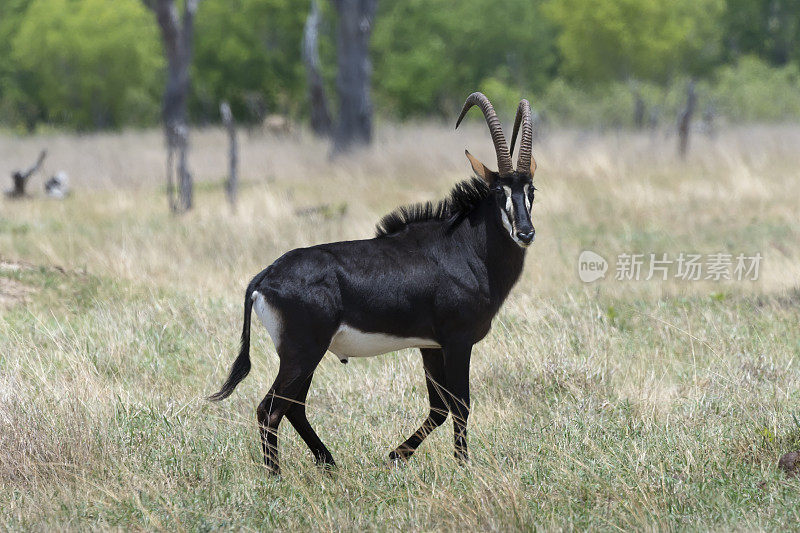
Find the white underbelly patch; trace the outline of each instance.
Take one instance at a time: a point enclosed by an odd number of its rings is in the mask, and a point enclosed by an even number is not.
[[[332,337],[328,349],[338,357],[345,364],[350,357],[370,357],[408,348],[440,348],[439,344],[430,339],[415,337],[401,337],[380,333],[364,332],[346,324],[341,324]],[[282,319],[277,309],[271,305],[261,293],[254,291],[251,297],[255,313],[268,331],[274,345],[278,350],[282,328]]]
[[[382,333],[364,332],[346,324],[341,324],[332,338],[328,349],[338,357],[342,362],[346,362],[351,357],[371,357],[407,348],[441,348],[436,342],[430,339],[415,337],[399,337]]]

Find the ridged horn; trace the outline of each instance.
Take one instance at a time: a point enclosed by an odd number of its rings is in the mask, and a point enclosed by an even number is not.
[[[500,122],[492,105],[486,96],[482,93],[478,92],[473,92],[466,100],[456,124],[457,129],[469,109],[475,105],[480,106],[488,125],[493,142],[497,157],[498,166],[498,170],[501,175],[509,174],[513,172],[513,167],[503,131]]]
[[[531,109],[528,100],[524,99],[519,103],[512,134],[510,149],[510,155],[513,155],[517,134],[521,124],[522,128],[522,133],[520,141],[520,150],[517,162],[517,172],[529,172],[531,165],[532,141],[532,132]]]

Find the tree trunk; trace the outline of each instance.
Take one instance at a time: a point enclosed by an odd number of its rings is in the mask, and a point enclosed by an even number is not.
[[[12,178],[13,188],[7,191],[6,195],[11,198],[20,198],[25,196],[25,188],[30,177],[39,170],[47,154],[46,150],[42,150],[39,155],[34,165],[25,170],[17,170],[12,173]]]
[[[637,90],[634,94],[635,103],[634,108],[634,122],[636,129],[642,129],[644,125],[645,108],[645,104],[643,99],[640,93]]]
[[[684,159],[688,150],[691,119],[696,106],[696,98],[694,80],[689,82],[687,89],[687,98],[686,105],[680,116],[678,125],[679,145],[679,154]]]
[[[332,121],[328,106],[320,65],[318,50],[318,38],[320,19],[319,7],[316,0],[312,0],[311,8],[305,24],[303,38],[302,54],[307,73],[307,80],[310,106],[311,110],[311,126],[314,133],[321,136],[329,136],[332,129]]]
[[[234,120],[231,109],[227,101],[223,101],[220,106],[220,112],[223,123],[227,130],[229,139],[229,176],[226,185],[226,191],[227,197],[233,211],[235,211],[238,185],[238,146]]]
[[[640,84],[637,79],[629,78],[628,83],[629,88],[631,91],[634,101],[633,118],[633,122],[636,129],[640,129],[644,126],[645,104],[643,97],[642,99]]]
[[[791,23],[787,24],[788,14],[786,8],[785,2],[778,0],[772,0],[769,5],[768,9],[769,13],[767,27],[769,38],[772,42],[771,51],[772,61],[777,65],[782,66],[788,63],[790,56],[790,46],[791,38],[786,34],[791,32]]]
[[[715,109],[713,104],[708,104],[705,108],[702,114],[702,118],[703,126],[704,131],[708,137],[713,138],[716,136],[716,131],[714,119],[716,114]]]
[[[357,145],[370,144],[372,134],[372,107],[370,95],[371,65],[369,57],[369,43],[377,0],[333,0],[339,16],[338,25],[337,49],[338,61],[337,90],[339,98],[339,114],[334,136],[333,150],[335,154],[345,152]]]
[[[174,212],[191,210],[193,199],[193,181],[188,166],[188,136],[187,103],[190,84],[190,67],[193,53],[194,19],[199,0],[185,0],[182,19],[179,15],[175,0],[144,0],[146,5],[154,11],[160,28],[167,62],[167,78],[162,112],[167,146],[167,190],[170,209]],[[178,198],[174,198],[174,182],[177,182]],[[178,176],[173,182],[173,175]]]

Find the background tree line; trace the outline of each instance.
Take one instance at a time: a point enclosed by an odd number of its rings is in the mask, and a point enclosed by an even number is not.
[[[451,117],[465,95],[479,87],[501,105],[512,109],[522,94],[532,99],[535,108],[552,122],[589,125],[632,125],[637,97],[646,104],[648,121],[674,121],[689,78],[696,79],[702,105],[733,120],[780,120],[800,118],[800,0],[460,0],[379,0],[371,38],[373,105],[380,118]],[[141,0],[4,0],[0,5],[0,124],[23,131],[49,125],[84,130],[158,124],[165,77],[164,59],[157,22]],[[219,102],[228,101],[238,121],[251,124],[274,112],[305,121],[310,113],[301,45],[310,2],[283,0],[203,0],[196,14],[189,115],[194,123],[219,122]],[[336,9],[326,0],[320,0],[319,51],[323,83],[333,95],[337,72]]]

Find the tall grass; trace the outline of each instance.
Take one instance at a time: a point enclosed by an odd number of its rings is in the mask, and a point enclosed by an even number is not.
[[[0,204],[0,441],[0,526],[4,529],[336,529],[768,529],[796,528],[798,483],[775,470],[778,456],[800,446],[799,335],[800,232],[797,173],[800,126],[723,129],[715,138],[696,137],[688,160],[677,159],[675,140],[662,134],[553,132],[537,144],[536,242],[528,254],[526,269],[486,339],[476,347],[472,366],[471,466],[462,469],[453,461],[451,424],[434,433],[404,469],[387,468],[387,454],[423,420],[427,403],[420,358],[413,350],[343,365],[326,356],[316,374],[309,398],[309,418],[341,466],[332,476],[316,471],[307,449],[287,423],[281,429],[282,480],[269,479],[261,465],[254,410],[275,375],[278,360],[263,328],[254,325],[253,371],[229,401],[212,405],[201,399],[218,387],[235,355],[244,286],[249,278],[288,249],[331,240],[369,237],[379,216],[399,204],[442,197],[455,181],[468,175],[464,147],[492,166],[494,160],[484,126],[459,130],[426,124],[380,130],[376,145],[347,159],[328,161],[326,144],[304,136],[282,139],[256,135],[242,138],[243,191],[235,214],[226,207],[221,184],[226,167],[223,132],[195,131],[191,164],[199,183],[195,210],[178,218],[168,215],[162,186],[163,150],[158,132],[1,139],[0,176],[34,158],[40,147],[48,146],[47,171],[68,170],[76,190],[63,203],[35,198]],[[760,252],[764,257],[758,282],[615,281],[611,270],[604,281],[584,285],[577,276],[577,256],[588,248],[611,260],[621,252]]]

